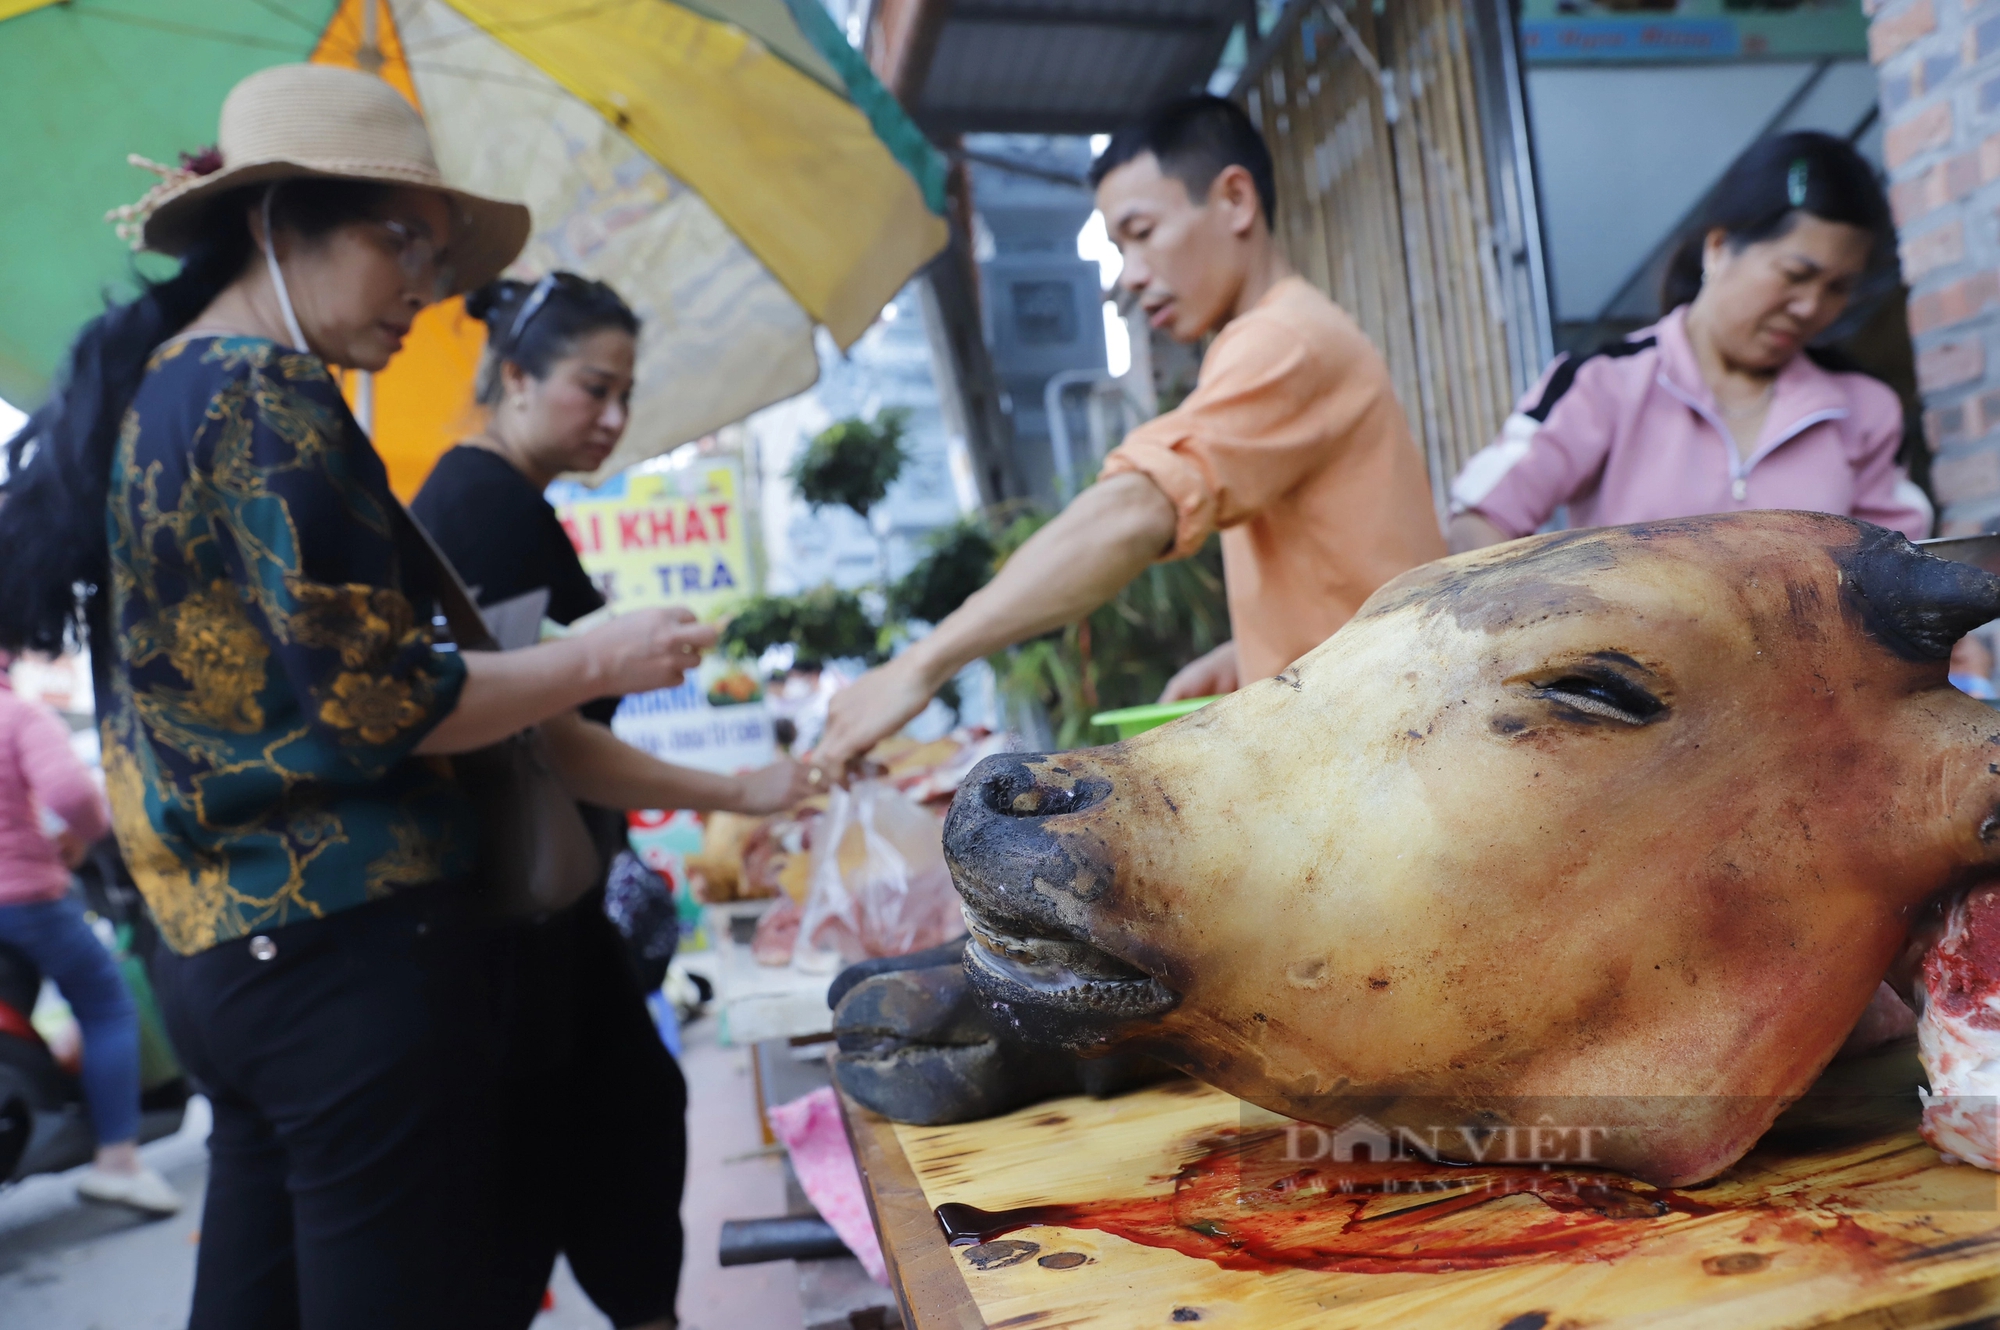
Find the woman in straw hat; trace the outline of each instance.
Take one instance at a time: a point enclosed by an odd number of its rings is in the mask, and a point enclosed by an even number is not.
[[[446,187],[419,117],[386,83],[349,70],[288,65],[244,79],[222,106],[218,152],[175,171],[126,218],[145,246],[181,258],[180,272],[94,320],[78,334],[58,390],[14,439],[0,516],[1,646],[52,649],[86,633],[92,645],[107,784],[117,839],[171,949],[158,957],[155,982],[178,1051],[216,1108],[191,1327],[494,1327],[527,1325],[542,1292],[511,1234],[502,1107],[517,930],[471,927],[446,904],[472,871],[474,811],[440,759],[546,721],[575,793],[600,805],[640,806],[630,766],[572,715],[587,699],[676,685],[713,635],[676,611],[635,612],[568,640],[500,654],[439,651],[431,639],[432,574],[419,534],[399,521],[382,463],[344,404],[329,366],[380,370],[425,304],[492,279],[521,249],[527,210]]]

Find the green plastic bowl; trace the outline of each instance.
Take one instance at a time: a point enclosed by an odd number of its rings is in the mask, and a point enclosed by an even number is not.
[[[1152,704],[1099,713],[1091,717],[1091,724],[1114,729],[1120,740],[1128,739],[1195,711],[1215,700],[1216,695],[1167,703]]]

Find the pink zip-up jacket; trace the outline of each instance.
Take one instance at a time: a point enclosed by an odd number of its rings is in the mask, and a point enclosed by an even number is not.
[[[1826,371],[1800,353],[1778,374],[1767,419],[1750,459],[1740,460],[1686,337],[1684,305],[1651,327],[1585,357],[1559,356],[1540,381],[1520,402],[1496,441],[1469,460],[1452,486],[1453,511],[1474,511],[1515,538],[1536,531],[1565,503],[1571,527],[1608,526],[1710,513],[1765,509],[1797,509],[1841,514],[1900,531],[1914,540],[1929,536],[1933,513],[1925,496],[1895,461],[1902,439],[1902,409],[1893,390],[1867,375]]]
[[[6,655],[0,652],[0,907],[58,899],[69,889],[70,877],[54,842],[42,829],[39,813],[44,807],[62,819],[75,834],[89,842],[109,832],[109,808],[86,768],[70,747],[68,727],[51,708],[15,696],[5,669]]]

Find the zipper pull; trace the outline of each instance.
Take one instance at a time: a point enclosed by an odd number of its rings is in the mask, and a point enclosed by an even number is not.
[[[1740,502],[1747,498],[1747,480],[1740,477],[1732,480],[1731,493],[1733,499]]]

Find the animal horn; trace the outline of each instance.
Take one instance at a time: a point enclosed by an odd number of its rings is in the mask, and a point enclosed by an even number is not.
[[[1843,563],[1843,590],[1868,631],[1892,651],[1909,660],[1936,661],[1948,659],[1954,643],[1968,632],[2000,616],[2000,578],[1968,564],[1933,557],[1915,548],[1900,533],[1864,526],[1861,540]]]

